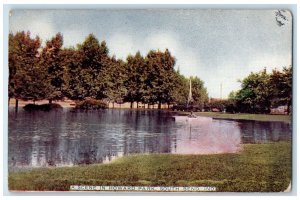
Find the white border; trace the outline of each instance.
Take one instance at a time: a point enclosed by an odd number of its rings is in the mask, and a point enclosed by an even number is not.
[[[113,7],[113,4],[124,4],[122,5],[114,5],[117,7],[129,7],[136,6],[136,4],[160,4],[160,6],[156,5],[153,7],[175,7],[169,4],[179,4],[182,6],[176,5],[176,7],[193,7],[193,5],[187,5],[191,4],[205,3],[201,7],[233,8],[242,7],[246,5],[250,7],[257,6],[258,8],[266,6],[262,4],[273,4],[268,6],[274,7],[279,6],[274,4],[294,4],[298,7],[298,0],[254,0],[250,1],[232,0],[227,1],[221,0],[202,1],[190,0],[150,0],[143,0],[142,2],[135,0],[131,0],[124,2],[120,0],[105,0],[100,2],[96,0],[73,1],[67,0],[27,0],[25,3],[24,0],[3,0],[3,4],[14,4],[14,7],[24,8],[25,7],[29,7],[33,8],[36,6],[31,4],[43,4],[47,7],[57,8],[59,7],[52,4],[63,4],[61,7],[74,7],[68,3],[85,4],[95,4],[102,3],[109,7]],[[0,87],[0,126],[2,131],[7,125],[7,120],[5,121],[7,114],[3,108],[5,102],[7,102],[7,97],[3,97],[6,95],[3,83]],[[296,68],[297,62],[296,50],[299,44],[298,40],[295,41],[299,34],[297,30],[294,36],[294,68]],[[229,193],[219,195],[223,199],[240,199],[240,197]],[[296,200],[297,196],[283,196],[274,194],[272,198],[277,199],[287,198]],[[36,196],[31,196],[31,193],[26,193],[26,196],[21,199],[36,199],[42,197]],[[55,193],[47,193],[48,196],[41,198],[53,198],[53,195],[70,195],[70,193],[61,194]],[[296,70],[297,74],[294,74],[294,86],[298,86],[298,80],[297,78],[300,70]],[[72,194],[72,199],[82,199],[82,195],[78,194]],[[260,198],[265,198],[265,196],[246,196],[245,199]],[[4,72],[4,64],[3,67],[0,71],[0,78],[8,75]],[[295,26],[293,27],[298,27],[299,23],[298,16],[294,18]],[[0,177],[3,177],[3,163],[1,161],[0,173]],[[1,30],[4,35],[4,29],[3,14],[1,22],[2,23]],[[4,47],[4,37],[1,37],[0,42],[0,46]],[[4,199],[18,198],[18,196],[4,196]],[[1,194],[3,195],[3,183],[5,182],[0,181]],[[294,112],[299,114],[299,108],[294,105]],[[217,196],[205,196],[206,199],[215,199]],[[1,147],[0,153],[2,161],[4,153]],[[0,56],[1,63],[3,63],[5,56]],[[1,5],[0,12],[4,14],[5,11]],[[0,139],[0,143],[3,144],[3,133]],[[132,196],[125,196],[124,199],[132,199]],[[299,121],[298,116],[294,123],[294,124],[298,124]],[[293,99],[298,99],[298,93],[295,94]],[[169,194],[167,193],[159,195],[172,195],[174,199],[173,193]],[[299,148],[297,148],[297,155],[299,155]],[[297,166],[299,166],[299,159],[297,159]],[[299,180],[299,173],[297,173],[297,180]],[[123,194],[116,194],[115,198]],[[92,198],[98,199],[99,197],[92,196]],[[297,190],[299,194],[299,184],[298,184]],[[3,51],[1,55],[4,55],[5,51]],[[296,141],[294,141],[294,146],[296,146]],[[194,196],[192,198],[198,198],[200,197]],[[240,4],[238,5],[229,5],[231,4]],[[147,5],[151,7],[154,5]],[[202,199],[204,197],[200,194]],[[146,193],[142,196],[149,194]],[[214,4],[216,6],[210,6]],[[87,5],[82,7],[88,7]],[[42,192],[41,195],[45,195]],[[245,195],[244,193],[239,195]],[[158,195],[156,194],[150,194],[152,195]],[[16,5],[21,4],[23,5]]]

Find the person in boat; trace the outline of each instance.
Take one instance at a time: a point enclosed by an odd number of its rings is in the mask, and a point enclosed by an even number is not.
[[[193,111],[191,111],[191,113],[187,116],[190,118],[196,118],[197,117],[194,113],[193,115]]]

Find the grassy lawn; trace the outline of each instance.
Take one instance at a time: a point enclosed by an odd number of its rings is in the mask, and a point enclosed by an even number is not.
[[[291,123],[291,116],[289,115],[279,115],[261,114],[248,114],[242,113],[232,114],[228,113],[212,112],[197,112],[194,114],[196,114],[200,116],[204,116],[216,118],[225,119],[243,119],[248,120],[267,121],[280,121],[284,122]],[[186,113],[188,114],[187,111]],[[184,113],[183,111],[182,113]]]
[[[68,191],[70,185],[115,185],[138,186],[217,186],[217,191],[258,192],[283,191],[288,187],[291,177],[291,142],[276,142],[278,143],[258,144],[247,144],[243,145],[243,151],[236,154],[199,155],[150,154],[152,155],[134,155],[120,158],[109,164],[99,164],[83,166],[54,168],[36,169],[32,171],[9,173],[9,190],[43,190],[50,191],[54,190],[58,191],[63,190]]]

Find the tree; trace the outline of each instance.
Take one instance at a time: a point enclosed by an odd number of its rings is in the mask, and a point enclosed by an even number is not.
[[[80,84],[81,94],[79,94],[81,98],[90,97],[98,99],[106,98],[105,92],[106,88],[105,77],[104,79],[105,74],[101,72],[103,72],[105,67],[108,67],[110,60],[108,54],[109,51],[104,40],[101,44],[100,44],[97,38],[92,34],[90,34],[81,45],[78,45],[78,49],[80,56],[80,65],[81,69],[79,70],[79,74],[77,74],[79,77],[78,84]]]
[[[80,76],[82,67],[81,66],[81,55],[78,50],[77,50],[73,48],[66,48],[61,50],[60,54],[61,58],[61,66],[64,70],[64,80],[63,95],[73,100],[81,100],[85,97],[84,94],[85,94],[83,85],[81,82],[81,78]]]
[[[199,78],[196,76],[194,77],[190,77],[191,79],[192,87],[192,91],[193,103],[194,105],[198,105],[202,108],[204,105],[208,100],[208,95],[207,90],[204,86],[204,82]]]
[[[138,102],[142,101],[147,102],[147,100],[146,95],[144,91],[145,87],[145,78],[146,74],[145,67],[145,61],[140,52],[138,52],[133,56],[129,55],[127,58],[127,62],[125,66],[126,79],[124,83],[125,86],[127,91],[126,93],[125,100],[130,102],[131,103],[131,107],[132,109],[133,102],[136,101],[138,107]]]
[[[61,50],[63,43],[63,36],[59,33],[57,33],[55,37],[54,37],[50,40],[46,42],[46,46],[43,49],[42,53],[40,57],[41,59],[40,63],[41,67],[44,67],[47,72],[47,76],[45,80],[46,81],[48,85],[47,89],[48,89],[46,96],[50,103],[54,100],[58,100],[63,98],[63,93],[64,77],[64,69],[62,64],[61,66],[62,60]]]
[[[34,39],[30,37],[30,32],[26,32],[18,32],[14,35],[10,33],[9,38],[9,96],[17,99],[27,100],[31,100],[35,101],[37,100],[44,99],[46,94],[46,85],[44,81],[46,78],[46,74],[39,64],[39,57],[40,55],[39,50],[42,43],[37,35]]]
[[[105,94],[108,100],[113,103],[113,108],[115,102],[120,103],[122,103],[125,95],[127,91],[125,86],[124,85],[125,80],[126,76],[125,71],[125,66],[124,68],[125,63],[121,60],[117,60],[113,57],[112,56],[110,67],[106,69],[105,74],[107,75],[108,79],[105,80],[107,87],[105,91]]]
[[[240,82],[241,82],[242,89],[238,91],[236,95],[237,102],[237,106],[240,108],[241,112],[256,113],[269,113],[270,111],[271,102],[270,97],[271,97],[270,88],[268,87],[270,78],[270,77],[269,73],[268,75],[265,68],[264,70],[260,71],[261,72],[255,73],[251,72],[251,74]]]
[[[176,75],[174,68],[175,63],[175,59],[166,48],[165,52],[155,51],[151,51],[147,54],[146,59],[146,68],[147,76],[145,80],[145,86],[148,94],[147,99],[151,102],[155,103],[158,102],[158,108],[160,109],[162,103],[167,103],[169,104],[172,100],[172,91],[175,89],[174,78]]]
[[[287,105],[287,110],[288,114],[290,113],[290,109],[292,102],[292,67],[291,66],[287,67],[284,67],[282,71],[276,70],[278,69],[273,70],[272,75],[271,73],[269,87],[271,90],[271,94],[272,100],[271,102],[272,106],[276,106]]]
[[[189,80],[183,75],[181,75],[179,70],[178,69],[175,73],[174,81],[175,87],[176,88],[172,91],[172,95],[171,93],[174,103],[177,104],[186,105],[188,100],[189,88]]]
[[[17,32],[19,33],[9,35],[9,98],[14,97],[17,99],[32,100],[48,99],[50,104],[52,100],[57,100],[67,97],[73,100],[82,100],[86,98],[105,99],[111,102],[120,102],[127,101],[131,102],[131,108],[134,101],[146,104],[154,104],[158,103],[160,109],[162,103],[182,103],[187,101],[189,84],[189,79],[174,70],[175,60],[167,48],[164,52],[158,51],[150,51],[145,58],[138,51],[134,56],[128,55],[126,62],[117,59],[108,55],[109,51],[105,41],[99,42],[97,38],[92,34],[88,35],[83,43],[77,45],[77,48],[62,48],[63,42],[63,37],[59,32],[51,39],[47,41],[45,47],[41,49],[41,43],[39,38],[32,39],[29,32]],[[196,104],[201,105],[207,100],[207,92],[204,86],[204,82],[197,77],[192,77],[193,98]]]

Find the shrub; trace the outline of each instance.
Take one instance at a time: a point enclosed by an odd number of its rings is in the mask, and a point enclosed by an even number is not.
[[[49,111],[55,109],[62,109],[62,106],[58,104],[52,103],[50,104],[40,104],[42,105],[34,104],[28,104],[24,106],[24,109],[27,111],[39,111],[37,110],[45,111]]]
[[[75,109],[91,110],[106,109],[108,108],[107,102],[106,104],[104,101],[93,99],[87,99],[76,103]]]

